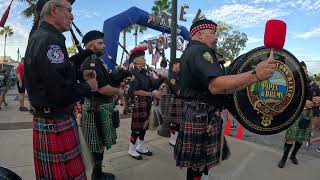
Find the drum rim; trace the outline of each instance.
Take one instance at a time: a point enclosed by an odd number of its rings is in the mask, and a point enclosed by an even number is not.
[[[303,109],[306,99],[305,95],[307,90],[307,89],[306,85],[305,87],[301,89],[301,94],[299,106],[296,109],[295,113],[293,113],[293,114],[288,121],[280,127],[266,128],[261,127],[251,123],[242,113],[243,110],[239,110],[241,109],[239,106],[237,95],[238,92],[233,92],[231,98],[231,102],[234,107],[231,109],[234,111],[235,115],[239,120],[243,126],[251,132],[263,135],[269,135],[276,134],[283,131],[293,124],[303,110]],[[235,63],[236,67],[238,66],[239,67],[237,71],[234,69],[237,69],[233,67],[233,73],[237,73],[236,74],[240,73],[243,69],[249,62],[248,60],[244,62],[243,61],[243,59],[246,59],[254,52],[267,49],[262,46],[256,48],[252,50],[247,53],[245,53],[238,63]],[[285,49],[279,50],[282,51],[295,61],[296,62],[292,63],[296,68],[299,74],[301,84],[307,84],[302,82],[307,82],[307,79],[305,73],[302,73],[303,71],[302,67],[301,67],[297,58],[291,53]],[[241,65],[238,64],[242,62],[243,62]],[[244,116],[245,120],[243,118]],[[251,126],[248,125],[253,125]]]
[[[24,179],[12,170],[8,168],[7,167],[0,164],[0,169],[3,169],[9,172],[13,175],[16,175],[18,177],[22,180]]]

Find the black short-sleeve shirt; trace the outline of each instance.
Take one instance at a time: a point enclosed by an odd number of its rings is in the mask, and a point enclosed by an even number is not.
[[[204,99],[208,100],[214,98],[208,89],[209,84],[210,80],[219,76],[223,76],[225,74],[224,70],[221,65],[217,59],[214,51],[204,44],[200,42],[196,41],[192,41],[188,48],[185,51],[181,57],[181,86],[181,96],[185,98]]]

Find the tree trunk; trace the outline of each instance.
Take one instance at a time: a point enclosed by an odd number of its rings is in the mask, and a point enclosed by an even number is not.
[[[126,38],[126,31],[123,31],[123,45],[125,48]],[[120,65],[121,67],[123,63],[123,59],[124,57],[125,51],[123,49],[121,57]]]
[[[134,32],[135,40],[135,46],[137,46],[137,42],[138,30],[138,25],[136,25],[135,28],[135,34]]]
[[[6,44],[7,34],[5,34],[4,48],[4,64],[6,60]]]

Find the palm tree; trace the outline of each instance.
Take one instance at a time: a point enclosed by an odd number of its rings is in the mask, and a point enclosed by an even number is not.
[[[29,36],[37,29],[39,22],[40,16],[40,12],[37,11],[37,4],[39,0],[18,0],[21,2],[27,2],[29,6],[23,11],[22,12],[21,14],[27,18],[31,18],[33,15],[33,25],[30,32]],[[43,4],[50,0],[44,0],[39,4]]]
[[[13,29],[9,26],[4,26],[4,28],[0,30],[0,35],[4,35],[4,59],[5,61],[6,53],[6,43],[7,37],[9,37],[13,35]]]
[[[36,4],[37,0],[18,0],[21,2],[27,2],[29,5],[21,14],[26,17],[29,18],[33,16],[35,14],[36,10]]]
[[[156,16],[160,15],[161,10],[162,11],[167,11],[170,15],[171,13],[171,4],[172,6],[171,0],[155,0],[154,3],[154,4],[151,10],[152,10],[152,14],[156,15]]]
[[[137,46],[138,37],[138,33],[144,34],[143,33],[148,29],[146,27],[136,24],[135,25],[134,23],[133,28],[135,31],[135,33],[133,34],[135,37],[135,46]]]
[[[153,15],[158,16],[160,15],[161,11],[165,11],[170,14],[171,14],[172,4],[171,0],[155,0],[153,5],[151,11]],[[163,48],[162,53],[164,56],[165,54],[165,52]],[[165,34],[163,33],[162,33],[163,35]],[[156,69],[156,64],[155,67]]]
[[[127,33],[131,33],[132,29],[133,31],[133,26],[129,26],[122,31],[123,35],[123,43],[122,44],[125,49],[126,49],[126,41]],[[121,57],[120,67],[122,65],[125,51],[123,50]]]

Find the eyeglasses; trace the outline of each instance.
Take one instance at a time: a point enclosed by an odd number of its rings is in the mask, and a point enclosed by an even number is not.
[[[65,9],[70,13],[72,13],[72,8],[63,6],[56,5],[56,7],[57,7]]]

